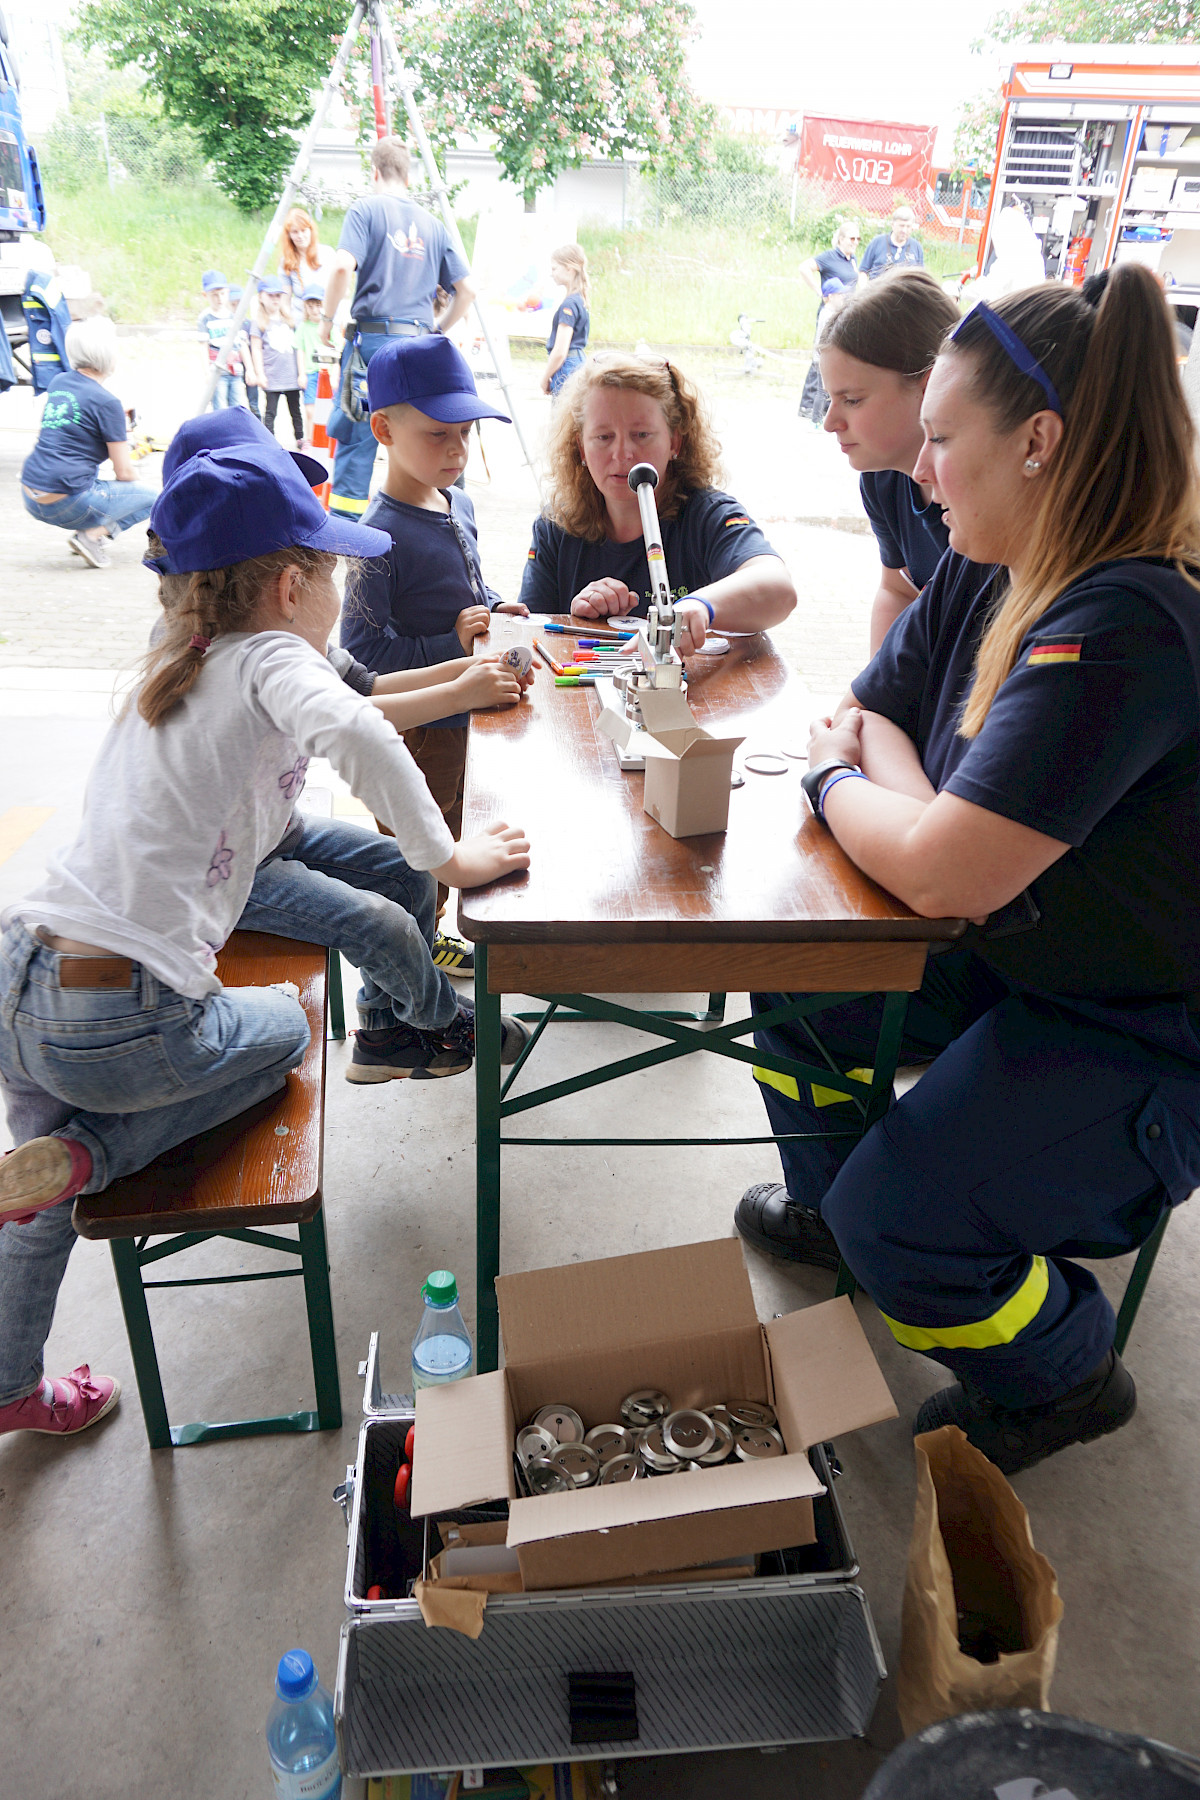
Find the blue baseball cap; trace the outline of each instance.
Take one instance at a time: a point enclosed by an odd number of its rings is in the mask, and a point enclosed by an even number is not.
[[[218,270],[209,270],[203,273],[201,283],[202,291],[207,292],[216,289],[224,289],[228,287],[227,279],[224,273]]]
[[[257,284],[258,292],[263,293],[270,293],[281,294],[290,291],[290,284],[277,274],[259,278]]]
[[[305,302],[312,300],[324,301],[324,289],[318,284],[313,283],[304,288],[300,297]]]
[[[839,278],[829,277],[822,282],[821,292],[824,297],[845,291],[848,285]]]
[[[242,287],[235,285],[230,287],[228,291],[230,299],[236,303],[241,299],[244,291]]]
[[[405,402],[438,422],[455,423],[490,417],[510,424],[511,418],[479,397],[468,362],[446,337],[433,333],[418,338],[390,338],[371,359],[367,372],[368,400],[372,411]]]
[[[203,449],[180,464],[157,498],[150,514],[150,527],[164,544],[169,573],[178,574],[228,567],[253,557],[297,545],[336,555],[375,557],[384,554],[393,542],[386,532],[327,515],[290,456],[279,445],[254,443],[215,450]]]
[[[180,465],[203,449],[214,450],[240,445],[266,445],[278,448],[277,442],[244,407],[235,406],[187,420],[179,427],[165,453],[162,468],[162,482],[164,486],[171,480]],[[296,451],[285,451],[311,487],[322,486],[329,478],[329,472],[319,460]]]

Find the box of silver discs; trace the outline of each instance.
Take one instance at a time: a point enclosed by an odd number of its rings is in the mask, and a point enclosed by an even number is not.
[[[437,1518],[507,1499],[505,1543],[478,1548],[508,1551],[523,1590],[559,1589],[726,1564],[815,1541],[813,1500],[825,1491],[806,1452],[824,1440],[897,1416],[895,1406],[848,1298],[812,1305],[760,1326],[738,1240],[730,1239],[501,1277],[496,1281],[505,1369],[417,1393],[412,1513]]]

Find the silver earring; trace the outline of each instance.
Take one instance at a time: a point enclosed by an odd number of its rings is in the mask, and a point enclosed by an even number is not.
[[[1024,468],[1027,473],[1036,473],[1042,466],[1041,461],[1033,458],[1027,458],[1024,463]]]

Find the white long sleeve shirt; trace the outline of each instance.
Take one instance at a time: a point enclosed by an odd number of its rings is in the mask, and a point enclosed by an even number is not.
[[[221,635],[206,654],[202,671],[185,699],[152,729],[131,704],[104,739],[89,780],[80,831],[72,847],[52,861],[43,885],[0,916],[0,926],[20,920],[141,962],[173,990],[196,1000],[221,990],[214,961],[244,909],[258,865],[283,839],[311,756],[327,758],[365,804],[390,827],[409,866],[424,870],[441,866],[453,853],[453,839],[409,751],[379,710],[345,684],[325,657],[292,632]]]

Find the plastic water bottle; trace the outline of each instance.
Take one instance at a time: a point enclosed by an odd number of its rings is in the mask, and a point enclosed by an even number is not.
[[[300,1648],[285,1653],[278,1664],[275,1699],[267,1720],[267,1742],[276,1794],[282,1800],[338,1800],[342,1783],[334,1723],[332,1695],[319,1683],[311,1655]]]
[[[471,1374],[473,1363],[473,1344],[458,1304],[458,1292],[455,1277],[449,1270],[433,1271],[421,1290],[425,1301],[423,1317],[412,1343],[412,1380],[414,1392],[419,1388],[458,1380]]]

